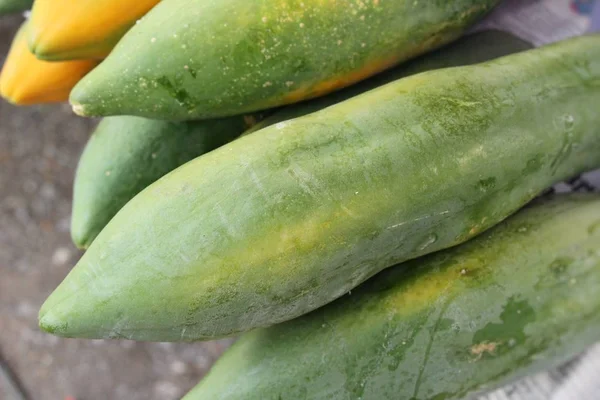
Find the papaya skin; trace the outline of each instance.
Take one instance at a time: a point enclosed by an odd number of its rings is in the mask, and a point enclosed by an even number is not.
[[[55,61],[60,60],[83,59],[102,59],[106,57],[122,36],[160,0],[80,0],[76,1],[68,0],[36,0],[32,10],[28,39],[29,47],[38,59]]]
[[[256,114],[253,118],[245,117],[229,117],[224,119],[190,122],[167,122],[134,117],[109,117],[102,121],[90,139],[78,164],[74,186],[71,234],[73,241],[78,248],[87,249],[98,234],[123,205],[148,185],[182,164],[237,137],[247,127],[263,117]],[[346,89],[312,101],[290,106],[245,131],[251,132],[276,123],[310,113],[405,76],[426,70],[465,64],[472,64],[533,47],[524,41],[509,34],[497,31],[486,31],[465,37],[433,54],[429,54]]]
[[[18,31],[12,44],[0,75],[0,95],[14,105],[28,105],[44,103],[64,102],[68,99],[70,91],[77,82],[99,63],[94,60],[83,60],[53,63],[39,60],[28,50],[26,39],[28,24],[24,23]]]
[[[399,80],[317,112],[254,132],[186,164],[149,186],[119,211],[40,310],[40,327],[61,336],[94,338],[111,337],[160,341],[189,341],[226,336],[291,319],[333,301],[380,271],[398,263],[465,242],[506,218],[552,184],[600,165],[599,103],[600,99],[600,35],[590,35],[511,55],[481,64],[430,71]]]
[[[84,249],[88,247],[113,216],[132,198],[146,187],[175,168],[234,139],[247,129],[251,120],[245,116],[230,117],[225,119],[189,122],[170,122],[146,119],[138,117],[121,116],[105,118],[100,123],[88,142],[78,164],[74,185],[73,208],[71,223],[71,236],[77,247]]]
[[[33,0],[0,0],[0,15],[8,14],[12,13],[25,11],[31,8]]]
[[[127,34],[97,71],[73,90],[71,100],[75,113],[86,116],[133,115],[170,120],[181,120],[214,118],[272,108],[320,96],[350,85],[411,58],[457,39],[466,29],[494,7],[499,0],[473,0],[416,2],[404,1],[302,0],[279,1],[273,0],[164,0]]]
[[[246,135],[280,122],[306,115],[325,108],[404,77],[431,70],[479,63],[517,52],[531,49],[533,45],[509,33],[493,30],[489,30],[468,35],[446,46],[431,53],[426,54],[399,66],[374,76],[369,79],[326,96],[281,108],[243,133]]]
[[[184,400],[311,400],[464,399],[567,361],[597,341],[600,327],[600,198],[596,195],[569,195],[536,202],[491,230],[465,244],[388,269],[333,303],[292,321],[245,334],[226,352],[200,384],[187,395]]]

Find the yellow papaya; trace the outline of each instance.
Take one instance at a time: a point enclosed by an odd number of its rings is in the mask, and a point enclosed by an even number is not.
[[[0,74],[0,95],[13,104],[22,105],[27,105],[39,103],[48,103],[66,101],[71,90],[77,82],[99,63],[94,60],[82,60],[62,62],[50,62],[38,60],[29,50],[27,44],[27,35],[28,23],[24,23],[15,36],[4,65]]]
[[[161,0],[36,0],[32,8],[31,23],[28,40],[30,49],[39,59],[50,60],[64,60],[88,58],[102,59],[108,55],[114,46],[136,21],[143,16]]]

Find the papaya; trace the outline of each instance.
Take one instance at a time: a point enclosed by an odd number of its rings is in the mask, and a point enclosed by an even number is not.
[[[27,46],[26,35],[29,23],[24,23],[15,36],[0,75],[0,95],[12,103],[18,105],[28,105],[42,103],[62,102],[68,100],[69,94],[75,84],[99,63],[94,60],[82,60],[52,63],[39,60],[30,52]]]
[[[166,122],[126,116],[122,117],[108,117],[101,122],[89,141],[78,164],[74,186],[71,232],[72,238],[77,247],[84,249],[88,247],[98,234],[119,209],[144,188],[175,168],[196,157],[222,145],[238,136],[249,124],[245,124],[240,117],[186,123]],[[251,132],[263,127],[313,112],[404,76],[427,70],[463,64],[470,64],[530,48],[531,45],[516,37],[500,31],[486,31],[470,35],[442,49],[355,85],[324,97],[284,108],[243,133]],[[260,120],[261,116],[248,116],[245,121],[252,123]]]
[[[132,115],[167,120],[205,119],[233,115],[280,106],[323,95],[361,80],[408,59],[431,50],[455,39],[496,5],[500,0],[465,0],[425,2],[402,1],[308,0],[164,0],[127,34],[94,74],[77,86],[72,93],[71,100],[75,113],[85,116]]]
[[[0,15],[2,15],[17,12],[25,11],[31,8],[33,0],[0,0]]]
[[[163,341],[190,341],[226,336],[291,319],[329,303],[387,267],[467,241],[506,218],[552,184],[600,166],[600,35],[590,35],[511,55],[485,63],[430,71],[404,78],[309,115],[279,123],[243,137],[187,163],[142,191],[116,214],[40,310],[40,328],[59,336],[90,338],[121,338]]]
[[[388,269],[337,301],[298,319],[245,334],[226,352],[200,384],[187,395],[184,400],[310,400],[463,399],[566,361],[597,341],[600,330],[600,197],[572,195],[542,201],[521,211],[498,226],[465,244]]]
[[[90,138],[78,163],[74,186],[71,231],[73,241],[79,248],[86,249],[112,217],[132,198],[143,189],[175,168],[194,158],[210,151],[232,140],[243,132],[256,117],[250,116],[246,117],[240,116],[221,119],[192,122],[171,122],[152,120],[136,117],[123,116],[104,118]]]
[[[487,30],[470,34],[442,48],[419,57],[406,63],[376,75],[359,83],[322,97],[281,108],[246,131],[244,135],[252,133],[268,126],[317,111],[404,77],[430,70],[457,66],[474,64],[494,59],[509,54],[531,49],[533,45],[509,33],[496,30]]]
[[[29,31],[28,40],[30,50],[40,59],[53,61],[89,58],[98,59],[104,59],[120,39],[132,26],[161,0],[35,0],[31,15],[31,26]]]

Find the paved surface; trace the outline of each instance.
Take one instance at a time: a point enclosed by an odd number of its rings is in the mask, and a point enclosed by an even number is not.
[[[37,327],[37,312],[43,301],[64,277],[81,254],[70,242],[69,233],[72,182],[78,158],[95,122],[74,116],[67,105],[26,108],[16,108],[0,100],[0,357],[9,368],[8,372],[23,387],[28,400],[61,400],[71,395],[77,400],[129,399],[160,400],[177,399],[197,382],[224,348],[224,342],[197,344],[141,344],[125,341],[117,342],[65,340],[41,333]],[[0,56],[2,61],[7,52],[10,41],[21,21],[21,17],[0,17]],[[0,369],[0,400],[18,399],[17,394],[9,394],[5,374]]]

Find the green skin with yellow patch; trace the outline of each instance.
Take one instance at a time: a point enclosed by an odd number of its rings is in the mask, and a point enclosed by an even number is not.
[[[399,0],[165,0],[160,3],[127,33],[107,59],[76,86],[70,96],[75,113],[87,116],[134,115],[167,120],[205,119],[232,115],[289,104],[328,93],[346,86],[456,39],[470,26],[493,8],[500,0],[411,1]]]
[[[226,336],[291,319],[333,301],[378,272],[398,263],[465,242],[510,215],[552,184],[600,165],[600,35],[582,37],[505,57],[483,64],[430,71],[402,79],[312,114],[268,127],[232,142],[190,162],[149,186],[131,201],[110,221],[75,267],[40,310],[40,327],[57,335],[89,338],[112,337],[159,341],[189,341]]]
[[[597,195],[567,195],[543,201],[525,209],[493,229],[466,244],[388,269],[337,301],[312,313],[289,322],[245,334],[227,351],[201,383],[186,396],[183,400],[352,400],[381,400],[385,399],[438,400],[460,399],[548,368],[572,357],[597,341],[600,327],[600,199]]]
[[[0,15],[18,12],[25,11],[31,8],[32,4],[33,4],[33,0],[0,0]]]
[[[517,52],[533,48],[531,44],[509,33],[493,30],[489,30],[468,35],[440,49],[422,56],[349,87],[326,96],[281,108],[245,132],[244,135],[252,133],[268,126],[317,111],[346,100],[383,85],[414,74],[431,70],[479,63]]]
[[[74,243],[80,248],[87,248],[113,216],[132,198],[146,187],[177,167],[234,139],[247,129],[256,118],[239,116],[215,120],[191,122],[168,122],[128,116],[106,118],[101,122],[89,140],[78,164],[74,185],[73,206],[71,225],[71,233]]]

